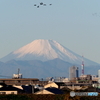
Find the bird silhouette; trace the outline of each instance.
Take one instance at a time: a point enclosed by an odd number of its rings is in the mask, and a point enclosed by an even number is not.
[[[33,5],[36,6],[36,4]]]
[[[46,6],[46,4],[43,5]]]
[[[40,5],[43,5],[43,2],[41,2]]]
[[[36,7],[39,8],[39,6]]]

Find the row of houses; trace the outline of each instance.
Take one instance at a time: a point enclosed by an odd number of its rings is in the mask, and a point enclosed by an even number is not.
[[[20,94],[25,93],[40,94],[63,94],[62,90],[60,90],[58,85],[54,82],[47,82],[49,83],[43,86],[35,85],[35,86],[31,84],[32,85],[25,84],[27,85],[19,85],[11,84],[13,85],[8,85],[4,83],[0,83],[0,94]]]
[[[18,78],[20,79],[0,79],[0,94],[20,94],[25,93],[29,94],[27,93],[36,94],[64,94],[64,91],[62,91],[62,88],[66,87],[67,89],[72,90],[83,90],[88,88],[90,84],[92,86],[93,88],[93,91],[90,92],[96,91],[99,91],[100,89],[98,90],[95,89],[99,87],[94,85],[96,84],[94,84],[92,85],[93,84],[82,83],[65,82],[59,82],[57,79],[57,82],[51,81],[41,81],[38,79],[31,79],[27,78],[29,79],[20,78],[22,79]],[[99,83],[98,85],[100,85]]]

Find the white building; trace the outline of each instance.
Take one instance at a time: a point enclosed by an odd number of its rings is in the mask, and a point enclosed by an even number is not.
[[[92,80],[96,80],[97,78],[97,76],[96,75],[92,75]]]
[[[69,68],[69,79],[72,80],[74,78],[78,78],[79,74],[78,76],[79,72],[78,74],[78,67],[74,66],[73,66]]]
[[[98,70],[98,81],[100,84],[100,70]]]
[[[13,74],[13,78],[18,79],[18,78],[22,78],[22,74]]]

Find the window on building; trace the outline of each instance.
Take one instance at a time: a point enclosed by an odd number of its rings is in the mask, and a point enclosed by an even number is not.
[[[14,94],[14,92],[11,92],[11,94]]]
[[[0,94],[6,94],[6,92],[0,92]]]

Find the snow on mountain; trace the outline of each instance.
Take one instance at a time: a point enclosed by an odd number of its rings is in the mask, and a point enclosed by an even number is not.
[[[24,46],[17,50],[12,52],[6,56],[0,59],[0,61],[5,61],[3,62],[8,61],[13,59],[18,60],[39,60],[43,61],[52,60],[58,58],[62,60],[66,61],[70,63],[77,64],[81,64],[82,60],[82,57],[79,55],[75,53],[63,46],[57,42],[53,40],[49,40],[39,39],[40,40],[35,40],[32,42]],[[90,65],[95,65],[98,64],[85,58],[84,59],[85,64]]]

